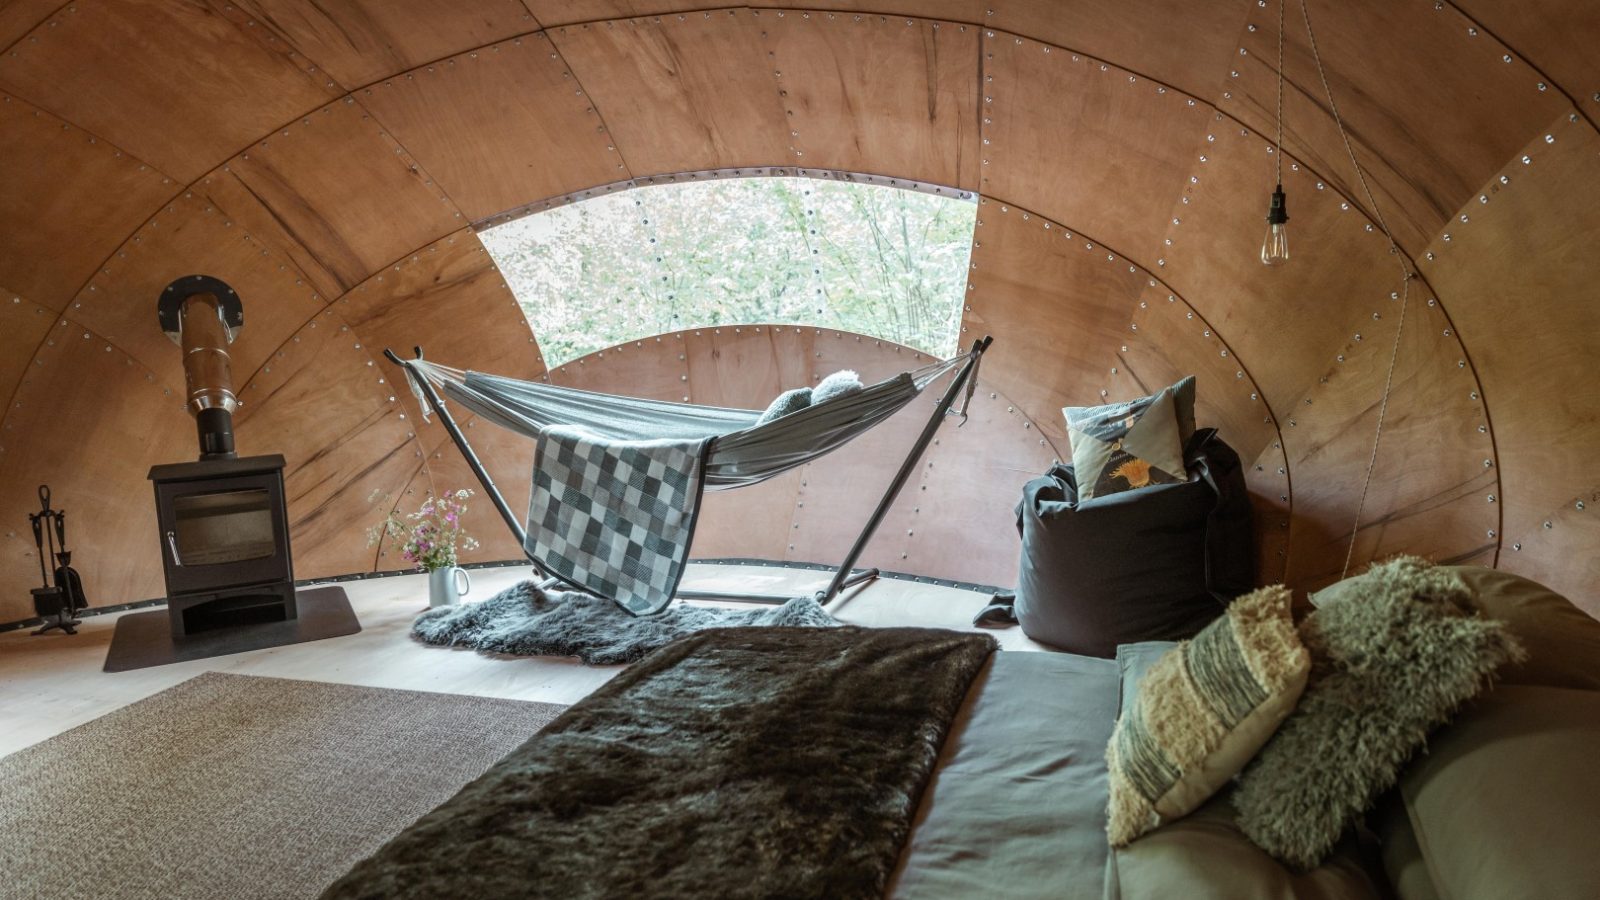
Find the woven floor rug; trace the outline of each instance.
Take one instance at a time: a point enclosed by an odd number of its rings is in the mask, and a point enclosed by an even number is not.
[[[209,672],[0,760],[0,898],[313,898],[344,872],[529,738],[564,709],[557,705]]]
[[[739,609],[692,606],[677,601],[656,615],[635,616],[608,599],[577,591],[540,591],[533,581],[524,581],[484,601],[434,609],[421,614],[413,623],[412,636],[427,644],[468,647],[487,652],[524,656],[575,656],[589,665],[630,664],[679,637],[705,629],[747,626],[827,627],[840,625],[812,598],[796,598],[780,606]]]

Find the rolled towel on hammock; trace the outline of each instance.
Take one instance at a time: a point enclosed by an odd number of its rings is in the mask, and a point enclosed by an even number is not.
[[[762,425],[805,408],[840,397],[858,393],[865,389],[857,373],[852,370],[842,370],[825,377],[815,388],[805,387],[791,389],[778,395],[756,421],[756,425]]]

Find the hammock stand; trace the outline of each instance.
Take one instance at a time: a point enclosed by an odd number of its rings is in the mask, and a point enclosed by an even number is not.
[[[878,578],[880,572],[876,567],[855,571],[854,566],[947,415],[958,415],[966,422],[965,402],[960,413],[951,413],[956,400],[964,391],[969,401],[976,388],[976,371],[993,338],[987,336],[974,342],[957,372],[853,544],[825,589],[814,592],[813,599],[825,606],[847,588]],[[437,412],[448,433],[536,571],[545,577],[539,589],[561,586],[588,593],[588,589],[550,570],[526,548],[526,530],[484,467],[429,378],[415,370],[414,362],[423,360],[422,347],[417,346],[415,361],[404,360],[388,348],[383,355],[402,369],[421,400]],[[778,604],[794,599],[792,595],[679,589],[676,598]]]

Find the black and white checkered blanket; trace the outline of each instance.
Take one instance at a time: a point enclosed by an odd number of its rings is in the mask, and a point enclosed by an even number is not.
[[[652,615],[668,606],[683,576],[699,509],[708,438],[642,441],[611,441],[579,428],[555,425],[541,430],[535,462],[525,549],[547,569],[598,595],[612,599],[634,615]]]

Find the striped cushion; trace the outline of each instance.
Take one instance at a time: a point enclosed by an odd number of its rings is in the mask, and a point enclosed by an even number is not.
[[[1239,773],[1293,709],[1305,685],[1311,662],[1296,632],[1290,612],[1291,593],[1281,585],[1259,589],[1235,601],[1226,612],[1193,638],[1171,649],[1151,666],[1137,688],[1137,697],[1118,722],[1107,750],[1110,785],[1108,833],[1112,845],[1119,847],[1162,824],[1192,812]]]

